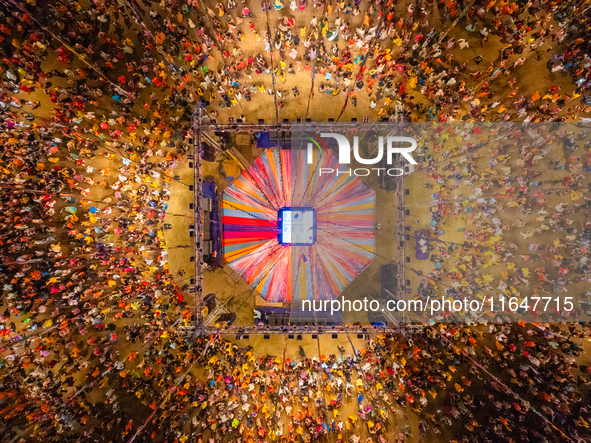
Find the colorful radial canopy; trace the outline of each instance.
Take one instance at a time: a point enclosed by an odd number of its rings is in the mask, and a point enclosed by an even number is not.
[[[337,156],[330,150],[314,152],[312,164],[307,164],[306,151],[294,150],[267,150],[224,191],[222,210],[224,260],[269,302],[287,302],[305,300],[334,299],[374,259],[375,241],[374,220],[375,192],[353,175],[335,173],[349,168],[338,164]]]

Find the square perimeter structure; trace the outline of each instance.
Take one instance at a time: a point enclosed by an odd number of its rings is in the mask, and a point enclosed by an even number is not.
[[[316,240],[316,213],[314,209],[310,207],[291,207],[287,208],[283,208],[278,211],[277,225],[278,229],[278,242],[283,245],[304,246],[310,246],[314,244]]]

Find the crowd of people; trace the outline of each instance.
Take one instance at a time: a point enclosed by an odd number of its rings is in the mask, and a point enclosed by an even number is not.
[[[388,117],[395,112],[395,104],[404,104],[411,119],[449,121],[459,118],[487,121],[540,121],[565,118],[589,112],[588,86],[591,63],[586,45],[587,31],[584,2],[444,2],[401,5],[392,1],[360,2],[293,2],[289,8],[281,2],[262,2],[262,9],[247,2],[207,5],[191,2],[178,8],[176,2],[127,2],[124,9],[109,1],[91,3],[87,9],[74,2],[49,3],[38,17],[20,3],[7,13],[2,31],[5,80],[13,83],[15,92],[44,91],[49,98],[86,122],[101,108],[118,107],[125,121],[113,131],[138,137],[132,128],[143,110],[175,127],[198,103],[211,117],[238,104],[236,111],[242,114],[257,93],[275,95],[279,109],[300,100],[301,80],[310,86],[310,97],[346,96],[342,109],[362,96],[376,117]],[[545,61],[547,71],[557,84],[540,85],[548,90],[520,92],[526,86],[517,81],[529,65]],[[24,112],[18,98],[8,101]]]
[[[526,3],[441,1],[403,5],[390,1],[251,2],[103,1],[10,1],[0,5],[0,105],[2,150],[0,154],[0,280],[2,287],[0,326],[0,433],[5,441],[86,441],[249,442],[333,440],[372,443],[413,440],[427,433],[458,441],[589,441],[589,367],[579,361],[581,349],[590,332],[586,326],[555,327],[517,323],[485,327],[425,326],[410,336],[380,336],[363,348],[290,361],[280,356],[262,356],[216,337],[196,337],[188,332],[195,314],[185,300],[190,278],[170,272],[169,249],[166,237],[172,188],[190,190],[177,173],[187,159],[187,146],[195,107],[205,116],[236,115],[264,96],[273,95],[283,113],[310,88],[309,99],[357,106],[358,97],[369,103],[373,119],[391,116],[402,103],[410,120],[539,121],[572,119],[589,112],[589,30],[585,2],[531,1]],[[421,148],[422,162],[433,190],[431,268],[415,295],[478,296],[480,292],[498,290],[508,294],[559,293],[588,284],[590,228],[586,174],[591,170],[591,157],[584,133],[558,127],[538,140],[499,142],[489,152],[468,144],[453,148],[434,136],[434,149]],[[519,67],[542,60],[557,84],[541,84],[533,95],[520,93]],[[452,218],[465,221],[464,242],[446,241]],[[481,48],[474,58],[462,56],[475,46]],[[494,44],[501,49],[497,58],[487,56]],[[417,431],[409,424],[418,416]]]
[[[574,325],[554,331],[538,326],[510,324],[480,328],[445,326],[415,330],[411,337],[379,335],[356,352],[321,355],[296,361],[272,355],[257,357],[250,346],[246,349],[215,337],[196,339],[175,329],[173,324],[148,322],[141,326],[136,323],[125,328],[127,342],[145,342],[129,355],[121,355],[96,324],[81,341],[59,335],[5,363],[2,385],[2,431],[7,441],[165,441],[169,442],[230,441],[317,441],[325,439],[355,442],[414,441],[430,432],[449,441],[482,442],[513,441],[588,441],[591,414],[588,408],[589,366],[575,364],[582,349],[576,342],[589,336],[591,330]],[[419,417],[416,431],[409,425],[411,412]],[[62,357],[50,361],[50,353]]]
[[[431,194],[428,232],[430,261],[416,295],[420,298],[443,295],[453,300],[467,298],[481,301],[496,297],[497,308],[491,318],[509,320],[512,313],[520,318],[558,322],[588,320],[591,271],[589,264],[589,244],[591,240],[591,199],[588,176],[591,159],[588,140],[589,131],[574,124],[556,122],[549,124],[524,125],[520,123],[508,123],[503,126],[428,129],[420,124],[419,129],[423,136],[420,159],[428,180],[424,185]],[[538,306],[534,311],[533,302],[539,297],[557,297],[562,300],[569,295],[573,305]],[[515,300],[522,309],[500,310],[498,295]],[[411,263],[410,268],[420,279],[423,274]],[[469,316],[484,318],[491,314],[484,311]]]

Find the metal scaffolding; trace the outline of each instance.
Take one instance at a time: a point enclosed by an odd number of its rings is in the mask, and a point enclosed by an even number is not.
[[[225,123],[217,123],[216,120],[202,118],[199,123],[199,127],[202,132],[210,131],[221,132],[245,132],[249,133],[262,132],[280,132],[284,131],[289,132],[293,130],[300,130],[304,128],[309,131],[318,131],[333,132],[337,124],[339,130],[367,130],[383,124],[393,123],[388,121],[378,122],[359,122],[355,121],[349,122],[341,122],[335,123],[334,121],[322,122],[302,121],[302,119],[298,119],[294,122],[286,120],[276,123],[264,123],[264,120],[257,123],[245,123],[240,121]]]
[[[393,326],[383,326],[377,327],[371,326],[363,327],[358,325],[352,326],[335,325],[285,326],[265,326],[261,327],[253,326],[235,326],[221,329],[217,327],[207,326],[180,326],[178,329],[189,334],[194,334],[196,330],[199,335],[228,335],[241,336],[256,335],[289,335],[299,336],[310,335],[324,335],[329,334],[342,335],[355,334],[359,335],[382,334],[410,334],[422,331],[425,326],[421,324],[405,325],[407,324],[396,324]]]
[[[296,325],[276,327],[260,327],[252,326],[246,327],[234,326],[222,329],[205,325],[203,315],[203,274],[204,268],[203,245],[203,202],[202,185],[203,181],[201,140],[209,132],[215,132],[218,136],[224,133],[288,132],[304,130],[318,132],[335,132],[335,121],[321,122],[301,121],[291,122],[286,120],[282,122],[266,124],[262,121],[256,124],[239,122],[221,123],[202,115],[201,109],[197,109],[193,115],[192,128],[193,136],[191,140],[193,145],[194,175],[195,276],[195,284],[191,289],[194,293],[195,323],[190,327],[183,327],[196,335],[225,334],[247,335],[252,334],[352,334],[367,334],[372,332],[389,333],[414,332],[421,325],[404,325],[404,313],[397,319],[400,323],[393,326],[386,326],[378,328],[340,325],[329,326],[317,324],[309,326]],[[398,296],[406,300],[407,296],[405,265],[406,228],[405,223],[405,183],[404,174],[396,177],[397,241]],[[393,124],[398,125],[404,122],[404,113],[396,113],[396,122],[338,122],[338,130],[371,130],[382,124]],[[403,159],[398,155],[395,166],[401,169],[405,168]]]
[[[198,109],[193,116],[193,134],[192,141],[193,145],[194,175],[194,208],[195,246],[195,286],[191,287],[194,292],[194,314],[196,321],[196,326],[201,326],[203,322],[202,316],[203,306],[203,270],[204,266],[203,251],[203,199],[202,186],[203,178],[201,148],[201,142],[202,130],[200,129],[201,115],[200,109]]]

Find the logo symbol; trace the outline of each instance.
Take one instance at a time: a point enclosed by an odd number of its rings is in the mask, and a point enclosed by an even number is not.
[[[319,137],[314,134],[306,132],[305,138],[310,141],[307,146],[307,160],[308,164],[313,164],[313,150],[315,145],[323,154],[326,150],[326,146],[322,139],[327,137],[335,139],[338,143],[339,163],[344,164],[350,164],[351,160],[351,146],[349,140],[344,135],[331,133],[321,133]],[[417,165],[410,153],[417,149],[417,141],[410,137],[400,136],[386,136],[386,158],[389,165],[393,164],[393,154],[401,154],[410,164]],[[378,137],[378,152],[375,158],[369,159],[362,158],[359,152],[359,143],[358,136],[353,136],[353,153],[355,160],[361,164],[368,165],[379,163],[382,159],[384,155],[384,136]],[[400,146],[401,144],[407,146]]]

